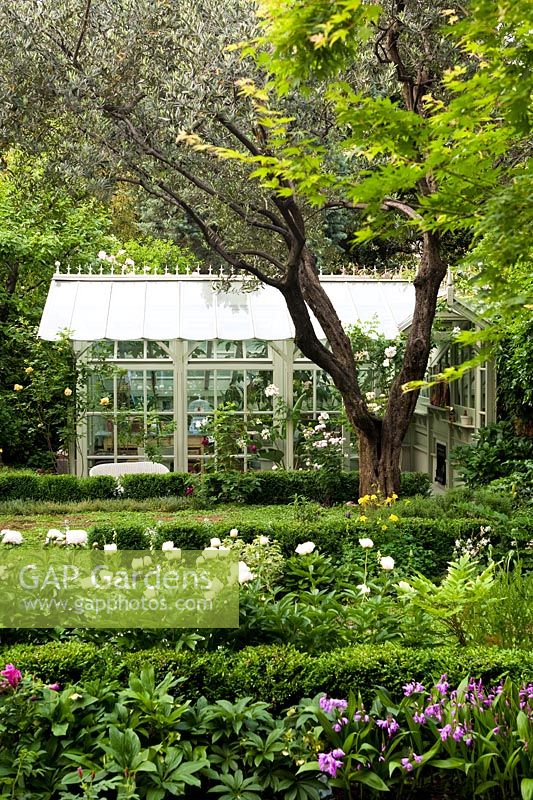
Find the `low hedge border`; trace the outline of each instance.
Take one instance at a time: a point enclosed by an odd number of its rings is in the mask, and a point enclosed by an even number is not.
[[[329,519],[318,516],[312,521],[299,521],[289,518],[283,521],[240,521],[237,513],[232,517],[207,523],[176,518],[173,522],[159,524],[151,529],[135,523],[126,525],[100,524],[89,528],[89,544],[98,544],[101,548],[106,543],[116,542],[119,549],[144,550],[151,545],[159,550],[163,542],[172,541],[176,547],[186,550],[200,550],[207,546],[211,537],[226,538],[232,526],[238,528],[240,537],[247,542],[265,534],[279,542],[284,556],[288,557],[294,554],[296,546],[303,541],[312,540],[320,552],[338,561],[364,562],[364,555],[358,543],[359,538],[371,536],[382,555],[392,556],[399,566],[437,577],[445,572],[453,553],[455,541],[478,536],[481,526],[488,524],[483,519],[438,519],[404,518],[393,524],[389,523],[386,531],[353,518]],[[507,528],[493,528],[490,533],[496,557],[506,555],[509,547]]]
[[[217,502],[245,502],[251,504],[282,504],[290,502],[297,496],[323,503],[335,503],[358,499],[359,475],[356,471],[329,475],[315,471],[293,471],[280,470],[272,472],[217,473],[195,476],[185,473],[172,473],[161,475],[126,475],[120,478],[120,498],[142,500],[157,497],[184,496],[188,486],[201,490],[207,498]],[[0,501],[23,500],[67,502],[100,499],[112,499],[117,497],[117,481],[108,476],[81,478],[71,475],[40,475],[24,472],[16,473],[10,472],[0,475]],[[403,473],[401,477],[401,497],[427,495],[429,490],[429,476],[421,473]]]
[[[371,701],[375,687],[382,686],[395,695],[400,695],[404,684],[413,679],[427,684],[445,672],[451,685],[456,685],[466,676],[474,676],[492,684],[508,674],[513,680],[531,680],[533,673],[533,652],[481,647],[461,648],[457,647],[405,648],[392,644],[376,646],[360,645],[335,650],[316,656],[300,652],[289,645],[264,645],[246,648],[240,651],[180,652],[159,648],[122,654],[112,647],[80,642],[53,642],[42,645],[16,645],[0,651],[0,659],[36,676],[44,681],[64,683],[115,678],[126,685],[129,671],[138,672],[144,667],[152,665],[159,680],[169,671],[181,679],[189,697],[204,695],[210,701],[222,698],[230,700],[245,696],[264,701],[279,709],[297,702],[303,696],[312,696],[322,691],[337,697],[360,691],[365,701]]]

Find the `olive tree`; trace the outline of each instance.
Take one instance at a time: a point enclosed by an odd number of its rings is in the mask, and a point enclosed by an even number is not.
[[[386,495],[398,490],[401,444],[416,405],[417,391],[404,392],[405,385],[424,378],[438,293],[448,267],[442,251],[442,233],[470,223],[479,193],[498,182],[497,147],[485,138],[499,125],[476,111],[474,91],[465,118],[451,101],[466,69],[474,75],[479,68],[474,56],[458,51],[443,30],[445,9],[457,19],[468,12],[458,3],[441,0],[384,0],[383,4],[341,0],[267,0],[259,6],[263,26],[257,45],[243,61],[240,52],[228,46],[259,35],[252,5],[244,1],[187,0],[179,3],[137,0],[5,0],[0,11],[0,137],[48,150],[65,181],[89,175],[102,190],[119,182],[135,186],[175,212],[178,225],[184,217],[197,228],[218,260],[281,291],[294,323],[296,344],[306,356],[329,373],[342,396],[348,417],[359,437],[362,494],[378,487]],[[415,282],[416,306],[403,360],[382,418],[370,411],[361,390],[350,342],[318,277],[317,248],[321,214],[333,208],[354,213],[361,239],[392,231],[391,218],[401,218],[417,232],[420,260]],[[316,337],[308,309],[314,313],[327,337],[326,345]],[[474,162],[480,147],[485,149],[477,178]],[[457,131],[476,140],[468,151]],[[456,145],[469,169],[456,164]],[[459,69],[445,75],[446,64]],[[459,208],[455,195],[465,196]]]

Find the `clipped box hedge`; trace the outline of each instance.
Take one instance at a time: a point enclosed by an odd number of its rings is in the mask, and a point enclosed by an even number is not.
[[[323,503],[335,503],[358,499],[359,476],[358,472],[341,472],[335,475],[330,475],[316,471],[299,471],[280,470],[268,472],[246,472],[216,473],[199,476],[182,473],[126,475],[120,478],[121,491],[120,496],[126,499],[142,500],[155,497],[184,496],[187,486],[201,488],[208,498],[217,502],[245,502],[251,504],[282,504],[290,502],[297,496]],[[109,476],[81,478],[71,475],[40,475],[22,471],[0,473],[0,501],[19,500],[66,502],[76,502],[93,499],[112,499],[117,497],[117,481]],[[429,488],[429,477],[421,473],[403,473],[401,477],[401,496],[427,495]]]
[[[336,519],[318,516],[313,520],[299,521],[288,516],[286,520],[269,522],[259,518],[253,522],[241,520],[237,511],[234,516],[226,515],[225,520],[205,522],[181,518],[178,513],[174,521],[160,524],[151,529],[151,544],[158,550],[165,541],[173,541],[175,546],[185,550],[200,550],[207,546],[211,537],[226,538],[232,527],[237,527],[241,538],[248,542],[264,534],[278,541],[285,556],[293,555],[296,547],[300,542],[312,540],[319,551],[337,560],[341,559],[347,546],[353,545],[354,552],[349,559],[363,563],[365,556],[358,543],[358,539],[371,535],[383,555],[392,556],[398,564],[411,564],[413,568],[435,577],[443,573],[451,559],[455,540],[459,538],[466,539],[478,533],[485,521],[473,519],[436,519],[402,518],[384,532],[356,519],[340,516]],[[150,545],[149,529],[139,524],[115,525],[108,523],[93,526],[89,531],[89,544],[97,543],[101,548],[105,543],[116,542],[119,549],[147,549]]]
[[[455,646],[424,648],[405,648],[392,644],[350,646],[314,656],[298,651],[290,645],[264,645],[246,648],[237,652],[222,650],[211,652],[175,652],[170,649],[158,648],[122,654],[114,647],[78,642],[53,643],[41,645],[16,645],[3,650],[0,659],[5,663],[11,663],[45,681],[65,683],[94,679],[116,679],[126,684],[129,672],[139,672],[143,667],[153,666],[158,679],[162,679],[168,671],[180,678],[188,697],[204,696],[211,701],[222,698],[230,700],[245,696],[271,703],[277,708],[289,707],[303,696],[312,696],[322,691],[337,697],[360,691],[366,701],[371,700],[375,687],[383,686],[396,695],[401,695],[403,685],[414,678],[428,685],[445,672],[451,684],[456,685],[466,676],[481,678],[487,682],[496,682],[502,677],[508,675],[515,680],[530,680],[533,673],[533,652],[481,647],[462,648]]]

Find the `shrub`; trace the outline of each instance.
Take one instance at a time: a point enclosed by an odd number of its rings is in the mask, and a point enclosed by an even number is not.
[[[102,549],[104,544],[116,543],[119,550],[143,550],[148,548],[150,543],[149,538],[145,526],[134,523],[118,526],[114,526],[111,524],[102,524],[92,527],[89,532],[88,541],[90,546],[96,543]]]
[[[124,475],[119,479],[123,489],[122,498],[140,500],[157,497],[184,497],[187,486],[194,486],[197,492],[209,501],[257,504],[288,504],[298,497],[328,505],[357,500],[359,476],[357,472],[323,473],[319,471],[292,471],[279,470],[268,472],[239,472],[209,473],[199,477],[184,473]],[[116,496],[116,483],[113,477],[103,476],[88,478],[80,478],[70,475],[39,475],[29,472],[10,472],[0,473],[0,501],[25,500],[67,502],[77,502],[84,499],[109,499]],[[427,495],[430,482],[429,476],[419,473],[402,473],[401,478],[401,496]]]
[[[170,473],[166,474],[131,474],[125,475],[120,478],[120,482],[124,490],[122,497],[141,500],[153,497],[182,496],[184,495],[186,487],[191,484],[191,477],[186,473]]]
[[[41,477],[31,472],[22,471],[20,472],[14,472],[0,473],[0,500],[4,501],[13,500],[36,500],[40,499],[40,493],[39,489]]]
[[[516,462],[525,459],[533,459],[533,439],[526,437],[517,436],[513,426],[510,422],[500,422],[481,429],[476,433],[475,440],[471,445],[458,447],[453,451],[452,456],[461,476],[469,486],[485,485],[498,478],[504,477],[516,470]]]
[[[70,641],[40,645],[17,645],[1,650],[1,659],[48,682],[57,681],[63,682],[100,677],[112,677],[124,682],[129,671],[139,672],[145,666],[153,666],[159,680],[169,671],[181,678],[189,696],[204,696],[211,701],[223,696],[230,700],[245,696],[271,703],[280,708],[293,704],[303,695],[310,696],[322,691],[332,694],[358,692],[368,701],[372,696],[374,687],[382,686],[392,693],[401,693],[401,686],[412,679],[428,682],[446,671],[451,683],[459,683],[465,675],[471,675],[489,682],[496,682],[503,676],[510,676],[513,680],[530,679],[533,669],[533,655],[530,651],[508,650],[492,647],[455,647],[405,648],[395,644],[350,646],[313,656],[298,651],[290,645],[262,645],[233,652],[221,649],[213,652],[178,652],[162,647],[122,654],[116,647]]]

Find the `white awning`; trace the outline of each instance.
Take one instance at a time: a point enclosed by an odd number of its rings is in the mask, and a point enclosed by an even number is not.
[[[213,289],[213,277],[201,275],[153,276],[55,275],[52,281],[39,329],[40,339],[56,340],[65,330],[73,341],[94,341],[104,339],[128,341],[145,339],[163,341],[175,339],[202,340],[222,339],[237,340],[257,339],[274,341],[294,338],[294,328],[281,292],[271,287],[263,286],[253,292],[223,292]],[[343,324],[374,322],[377,331],[392,339],[398,335],[401,323],[413,314],[415,298],[414,286],[409,282],[398,280],[368,280],[343,276],[327,276],[321,281]],[[316,319],[311,315],[317,336],[323,339],[324,335]]]

